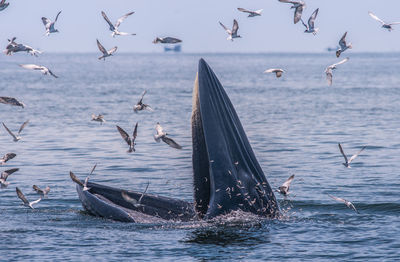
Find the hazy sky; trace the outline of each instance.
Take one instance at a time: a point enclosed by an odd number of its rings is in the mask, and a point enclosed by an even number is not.
[[[329,0],[306,0],[307,7],[302,14],[306,21],[315,8],[320,8],[316,23],[320,30],[317,36],[303,33],[304,28],[300,23],[293,25],[293,11],[290,4],[281,3],[276,0],[255,0],[251,1],[237,0],[204,0],[200,1],[180,0],[147,0],[143,1],[125,0],[80,0],[63,1],[57,0],[12,0],[9,7],[0,13],[0,39],[3,50],[7,44],[7,39],[16,36],[18,41],[46,52],[97,52],[96,37],[108,49],[116,45],[119,47],[119,52],[162,52],[162,46],[152,44],[152,40],[157,36],[173,36],[183,39],[183,51],[190,52],[322,52],[327,46],[335,47],[343,32],[348,31],[348,41],[353,43],[354,52],[400,51],[400,25],[394,26],[396,30],[389,32],[381,28],[379,23],[368,16],[368,11],[372,11],[383,20],[390,22],[400,21],[400,0]],[[136,36],[124,36],[113,39],[106,23],[100,14],[103,9],[113,22],[128,11],[136,11],[119,26],[121,31],[136,33]],[[44,36],[45,30],[41,20],[42,16],[54,19],[59,10],[63,10],[55,27],[61,31],[48,37]],[[239,23],[239,33],[243,38],[231,42],[226,40],[227,35],[218,23],[219,20],[230,28],[235,17]],[[247,18],[246,14],[236,11],[237,7],[252,9],[264,9],[262,17]]]

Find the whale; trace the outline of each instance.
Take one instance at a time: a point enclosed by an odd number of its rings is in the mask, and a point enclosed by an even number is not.
[[[192,135],[193,201],[186,201],[154,194],[150,194],[132,190],[116,188],[96,183],[89,182],[87,186],[89,190],[84,191],[82,186],[77,183],[76,187],[79,198],[85,211],[92,215],[114,220],[125,222],[190,221],[210,219],[236,211],[243,211],[267,218],[275,218],[279,216],[280,210],[274,194],[260,165],[257,160],[234,107],[216,75],[204,59],[200,59],[193,89],[191,124]],[[134,201],[128,201],[122,195],[127,196]]]

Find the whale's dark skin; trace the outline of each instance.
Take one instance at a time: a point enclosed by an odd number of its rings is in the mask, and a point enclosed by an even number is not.
[[[215,74],[204,60],[200,58],[193,94],[192,129],[194,203],[145,193],[139,206],[126,201],[120,193],[125,192],[132,198],[138,200],[143,193],[113,188],[93,183],[88,183],[89,190],[84,192],[82,187],[77,185],[78,194],[83,206],[90,214],[120,221],[135,222],[150,220],[175,220],[186,221],[202,219],[208,219],[237,210],[241,210],[262,216],[274,218],[279,214],[279,208],[273,192],[253,152],[249,142],[233,106]]]

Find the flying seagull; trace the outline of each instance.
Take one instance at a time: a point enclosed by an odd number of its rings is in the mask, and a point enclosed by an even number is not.
[[[9,97],[0,97],[0,103],[13,105],[16,106],[21,106],[23,109],[25,106],[25,104],[19,101],[15,98]]]
[[[241,38],[241,36],[237,34],[238,29],[239,29],[238,23],[235,18],[233,21],[233,25],[232,30],[229,29],[224,25],[220,22],[219,23],[225,30],[228,34],[229,35],[227,39],[233,41],[234,38]]]
[[[163,129],[159,123],[158,121],[156,127],[157,134],[153,136],[156,142],[160,142],[160,139],[167,144],[172,147],[178,149],[183,149],[181,148],[183,147],[178,144],[172,139],[166,136],[169,134],[165,132],[164,133]]]
[[[263,10],[263,9],[258,10],[254,11],[252,11],[242,8],[237,8],[237,10],[242,12],[250,14],[247,16],[250,17],[261,16],[261,14]]]
[[[0,11],[1,11],[8,7],[9,3],[4,2],[7,0],[1,0],[0,5]]]
[[[42,198],[46,196],[50,191],[50,187],[48,186],[44,189],[39,188],[37,185],[33,185],[33,190],[37,192],[35,193],[38,193]]]
[[[44,75],[50,75],[56,78],[58,78],[50,69],[44,66],[32,64],[20,64],[20,66],[26,69],[36,70],[40,71]]]
[[[105,13],[102,11],[101,13],[106,22],[109,24],[109,30],[112,31],[112,37],[115,37],[115,35],[135,35],[137,34],[122,32],[121,33],[118,29],[121,23],[129,16],[135,13],[133,12],[127,13],[127,14],[119,18],[115,24],[116,25],[113,25]]]
[[[277,190],[277,192],[278,192],[284,195],[288,195],[289,193],[289,191],[290,185],[293,180],[295,175],[291,175]]]
[[[41,197],[37,200],[30,202],[28,201],[24,195],[17,186],[16,188],[16,192],[19,199],[20,198],[22,201],[24,206],[29,207],[34,210],[33,205],[41,201],[42,199]]]
[[[182,42],[183,41],[177,38],[171,37],[156,37],[155,41],[154,39],[153,42],[155,44],[159,43],[166,44],[173,44]]]
[[[2,172],[0,176],[0,180],[1,188],[6,187],[10,184],[10,183],[6,181],[9,175],[10,175],[19,170],[19,168],[12,168],[14,169],[10,169]]]
[[[116,126],[120,134],[124,140],[129,146],[128,153],[135,152],[135,147],[136,143],[135,142],[137,135],[138,122],[137,122],[134,128],[133,134],[132,135],[132,139],[131,139],[126,131],[125,131],[120,127],[118,125]]]
[[[346,31],[340,40],[339,43],[340,47],[336,52],[336,56],[339,57],[341,53],[343,53],[345,50],[350,49],[352,48],[352,44],[351,43],[347,44],[345,39],[347,35],[347,33]]]
[[[8,41],[9,42],[8,44],[3,52],[7,55],[11,56],[13,53],[20,52],[26,52],[37,57],[38,55],[36,54],[41,54],[42,52],[31,47],[27,45],[15,43],[16,37],[14,37],[10,40],[9,38]]]
[[[280,78],[282,75],[284,71],[283,69],[268,69],[263,72],[265,73],[275,73],[277,78]]]
[[[350,59],[348,58],[346,58],[337,63],[333,64],[329,66],[325,69],[326,77],[329,84],[330,85],[332,85],[332,76],[333,76],[332,74],[334,69],[336,69],[336,65],[337,66],[346,62]]]
[[[59,32],[58,30],[54,28],[55,23],[57,20],[61,12],[62,11],[59,11],[53,23],[49,18],[43,17],[41,18],[44,25],[46,29],[46,36],[48,36],[52,33]]]
[[[298,23],[301,19],[302,13],[304,9],[306,6],[304,2],[302,1],[297,1],[283,0],[279,0],[279,1],[284,3],[288,3],[292,4],[292,5],[291,9],[295,9],[294,16],[294,24]]]
[[[352,209],[357,213],[359,214],[358,210],[355,207],[351,202],[345,199],[340,198],[333,196],[329,194],[328,195],[328,196],[337,201],[340,202],[344,203],[347,207]]]
[[[22,138],[19,136],[22,131],[29,122],[29,120],[28,120],[23,123],[18,131],[17,135],[14,135],[4,123],[2,123],[7,132],[13,137],[13,141],[16,142],[17,142]]]
[[[99,49],[103,54],[102,56],[98,58],[99,60],[103,59],[105,62],[105,58],[109,56],[112,56],[115,51],[116,53],[117,47],[118,46],[116,46],[111,49],[107,51],[99,41],[99,40],[95,39],[97,40],[97,45]]]
[[[338,143],[338,148],[339,146],[340,151],[344,158],[345,159],[345,163],[342,163],[345,167],[350,168],[351,168],[350,163],[363,151],[366,147],[367,146],[363,146],[361,150],[356,154],[354,154],[348,161],[347,157],[344,152],[342,147],[340,143]]]
[[[101,123],[101,124],[105,122],[106,122],[103,115],[101,114],[100,114],[96,116],[95,114],[92,114],[92,118],[91,121],[96,121]]]
[[[17,155],[14,153],[6,153],[0,160],[0,165],[3,165],[8,161],[14,158]]]
[[[135,207],[138,208],[144,205],[141,204],[144,194],[146,193],[149,186],[149,182],[148,182],[146,187],[144,191],[141,195],[139,199],[137,200],[133,198],[130,197],[127,193],[128,192],[122,191],[121,194],[125,201],[129,202],[130,203]]]
[[[305,33],[313,33],[313,35],[316,35],[317,31],[318,33],[319,28],[315,28],[315,20],[318,14],[319,8],[317,8],[312,14],[309,19],[308,21],[308,25],[304,23],[304,22],[301,18],[302,23],[306,28]]]
[[[391,31],[395,29],[392,28],[392,25],[400,24],[400,22],[397,22],[387,23],[382,20],[375,15],[371,12],[368,12],[370,16],[374,19],[378,21],[382,24],[382,28],[385,28],[389,30],[387,31]]]
[[[133,108],[134,112],[137,113],[137,112],[145,109],[150,111],[154,111],[153,110],[148,104],[144,104],[143,101],[144,96],[147,92],[145,89],[142,94],[141,98]]]

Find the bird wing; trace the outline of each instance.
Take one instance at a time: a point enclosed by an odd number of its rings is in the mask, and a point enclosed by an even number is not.
[[[26,69],[37,70],[41,70],[42,68],[43,67],[38,65],[32,64],[20,64],[20,66]]]
[[[24,108],[25,105],[21,102],[14,98],[10,97],[0,97],[0,103],[9,104],[17,106],[20,106]]]
[[[371,12],[368,12],[371,17],[376,20],[383,24],[384,24],[386,23]]]
[[[4,123],[2,123],[7,132],[15,139],[18,139],[16,137],[8,128]]]
[[[182,149],[182,146],[181,146],[172,139],[166,136],[161,137],[162,140],[170,146],[177,149]]]
[[[363,146],[361,150],[355,154],[349,159],[349,163],[350,163],[363,151],[366,147],[367,146]]]
[[[294,14],[294,22],[295,24],[299,22],[301,19],[302,14],[304,7],[303,5],[300,5],[296,7]]]
[[[147,92],[148,91],[144,90],[140,99],[137,104],[142,104],[142,99],[143,101],[144,96]]]
[[[328,196],[335,200],[339,202],[346,203],[346,200],[345,200],[341,198],[336,197],[329,194],[328,195]]]
[[[0,5],[4,5],[5,1],[6,0],[1,0]]]
[[[40,198],[34,201],[30,202],[30,206],[34,206],[33,205],[38,203],[42,200],[41,196]]]
[[[54,21],[54,24],[56,22],[61,12],[62,11],[59,11]]]
[[[331,67],[335,67],[348,61],[350,59],[348,57],[344,59],[339,62],[332,65],[331,66]]]
[[[17,155],[14,153],[8,153],[4,155],[3,158],[2,158],[4,162],[6,162],[11,159],[12,159]]]
[[[356,213],[360,213],[358,211],[353,204],[349,201],[348,202],[348,206],[353,209]]]
[[[85,179],[84,183],[84,187],[88,187],[87,186],[89,180],[89,176],[88,175]]]
[[[4,179],[4,181],[7,180],[8,176],[19,170],[19,168],[14,168],[12,169],[7,170],[3,172],[2,171],[1,178]]]
[[[95,164],[92,169],[89,175],[89,176],[92,175],[92,174],[97,166],[97,164]]]
[[[43,23],[47,30],[50,26],[51,22],[51,20],[45,17],[43,17],[41,18]]]
[[[115,28],[113,24],[111,22],[107,16],[104,12],[103,10],[101,13],[106,22],[109,24],[110,28],[111,31],[115,30]]]
[[[24,122],[21,126],[18,132],[19,135],[25,127],[29,122],[29,120],[28,120]]]
[[[118,19],[115,25],[115,28],[118,28],[121,23],[129,16],[133,14],[135,12],[132,12],[128,13]]]
[[[125,131],[120,127],[118,125],[116,126],[122,138],[126,141],[129,146],[131,146],[131,141],[129,136],[126,131]]]
[[[111,55],[112,54],[115,52],[116,52],[117,48],[117,46],[114,47],[106,52]]]
[[[263,72],[265,73],[272,73],[277,69],[268,69]]]
[[[134,128],[132,139],[132,141],[136,141],[135,140],[137,136],[137,134],[138,122],[137,122]]]
[[[297,4],[300,2],[295,1],[285,0],[278,0],[281,2],[286,3]]]
[[[309,19],[308,22],[308,24],[310,28],[314,28],[314,23],[316,18],[318,14],[319,8],[317,8],[312,14]]]
[[[332,85],[332,69],[331,69],[328,67],[325,71],[326,75],[326,79],[327,79],[329,85]]]
[[[102,46],[98,39],[96,39],[97,41],[97,45],[100,51],[105,55],[107,55],[107,52],[103,45]]]
[[[56,78],[57,78],[59,77],[55,75],[52,71],[48,69],[48,71],[50,74],[51,75]]]
[[[138,201],[139,205],[140,204],[145,193],[146,193],[149,186],[149,182],[148,182],[146,187],[144,191],[141,195]]]
[[[300,20],[306,29],[308,29],[308,27],[302,19],[300,17]]]
[[[295,175],[291,175],[282,185],[282,187],[286,187],[289,188],[291,183],[293,180]]]
[[[123,192],[122,190],[121,195],[125,201],[126,201],[133,204],[137,204],[138,202],[137,200],[132,198],[124,191]]]
[[[44,191],[37,186],[38,185],[33,185],[33,189],[38,193],[42,194],[43,192]]]
[[[348,163],[348,161],[347,156],[346,156],[340,143],[338,143],[338,148],[339,146],[340,151],[344,158],[346,163]]]
[[[239,28],[238,23],[236,19],[234,19],[233,22],[232,33],[233,35],[237,34],[237,32]]]
[[[243,8],[238,8],[236,9],[242,12],[249,13],[253,13],[253,12]]]
[[[342,49],[345,48],[346,48],[347,44],[346,45],[346,41],[345,39],[347,35],[347,32],[345,32],[341,39],[340,38],[339,44]]]
[[[80,180],[75,176],[73,172],[70,171],[70,176],[73,182],[77,183],[78,184],[83,187],[84,187],[84,185],[81,180]]]
[[[18,187],[16,187],[16,191],[18,198],[20,198],[23,202],[25,204],[29,205],[29,202],[21,191]]]
[[[228,34],[231,34],[231,30],[226,27],[225,25],[220,22],[218,23],[223,27],[226,32],[228,32]]]

